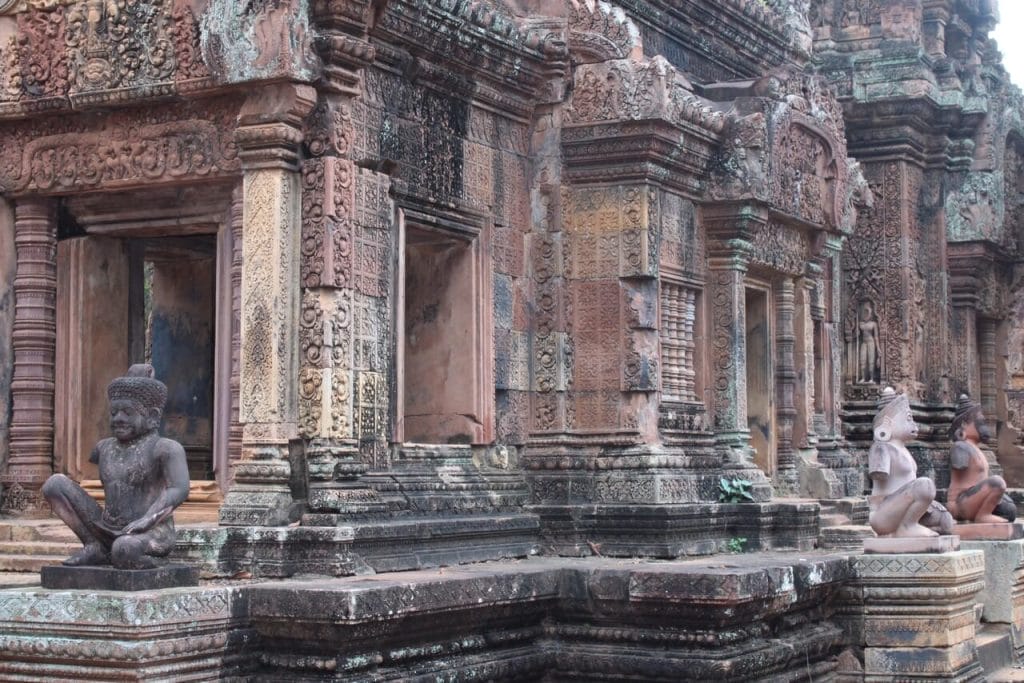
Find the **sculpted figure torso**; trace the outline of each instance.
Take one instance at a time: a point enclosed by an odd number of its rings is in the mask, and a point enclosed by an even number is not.
[[[870,507],[869,524],[879,536],[910,537],[934,536],[952,533],[953,518],[942,505],[934,501],[935,489],[934,483],[926,477],[918,477],[916,463],[904,444],[918,433],[906,396],[897,394],[890,388],[886,388],[882,399],[893,397],[879,412],[874,423],[874,441],[869,452],[869,474],[873,483]]]
[[[1005,496],[1006,484],[1002,477],[989,475],[988,461],[979,445],[989,438],[989,431],[980,405],[971,401],[966,395],[961,395],[957,405],[957,411],[949,433],[954,442],[950,454],[951,481],[948,493],[947,507],[956,520],[971,522],[998,523],[1013,521],[1016,516],[1016,507],[1012,500]]]
[[[49,478],[42,491],[53,510],[78,536],[84,547],[65,561],[66,566],[108,564],[125,569],[158,567],[174,547],[175,531],[171,514],[188,496],[189,482],[184,448],[175,441],[159,437],[157,431],[167,392],[164,384],[154,379],[151,365],[134,365],[125,377],[115,379],[109,386],[111,438],[101,440],[92,451],[89,461],[98,465],[105,496],[105,508],[101,509],[78,484],[60,473]]]

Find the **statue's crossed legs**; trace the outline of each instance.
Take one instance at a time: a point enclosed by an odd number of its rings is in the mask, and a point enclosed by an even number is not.
[[[68,525],[84,545],[83,549],[75,553],[63,563],[69,566],[100,565],[111,564],[118,569],[144,569],[162,566],[174,545],[174,530],[169,520],[157,525],[145,533],[126,534],[119,528],[114,528],[105,521],[102,508],[75,482],[66,476],[59,474],[51,476],[43,486],[42,493],[56,515]]]

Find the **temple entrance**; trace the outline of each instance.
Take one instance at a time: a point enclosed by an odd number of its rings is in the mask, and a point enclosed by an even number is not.
[[[169,391],[160,433],[181,443],[185,449],[191,482],[190,498],[181,510],[183,521],[214,519],[228,480],[231,353],[231,235],[223,221],[223,203],[211,197],[191,203],[175,195],[165,197],[153,193],[147,203],[127,196],[116,206],[89,197],[71,201],[57,244],[57,339],[55,409],[54,471],[66,473],[97,497],[103,495],[95,466],[88,462],[89,451],[98,440],[109,435],[106,386],[134,363],[150,363]],[[163,209],[178,216],[170,227],[134,218],[133,211],[159,212]],[[191,223],[180,215],[191,208],[204,218]]]
[[[757,466],[769,476],[773,476],[775,469],[775,427],[773,397],[773,368],[771,348],[772,332],[770,322],[769,289],[748,286],[745,293],[746,315],[746,370],[748,426]]]
[[[486,444],[493,432],[493,409],[488,400],[493,394],[492,381],[488,370],[490,338],[487,327],[491,323],[484,309],[489,303],[488,271],[484,265],[479,231],[458,230],[426,220],[414,221],[409,218],[411,212],[403,212],[400,221],[402,239],[398,265],[396,320],[397,391],[395,440],[400,443],[445,444]]]
[[[130,239],[86,235],[58,242],[58,375],[57,450],[66,454],[66,473],[81,482],[97,478],[96,467],[88,462],[89,449],[108,433],[106,385],[133,363],[152,363],[157,377],[168,386],[168,397],[161,434],[180,442],[186,450],[191,480],[210,480],[215,478],[214,437],[215,264],[217,247],[215,236]]]

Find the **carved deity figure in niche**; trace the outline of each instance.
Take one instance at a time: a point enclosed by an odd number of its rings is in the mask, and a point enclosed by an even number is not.
[[[77,535],[84,547],[63,562],[68,566],[112,564],[119,569],[142,569],[160,566],[173,548],[176,534],[171,514],[189,495],[189,477],[184,449],[178,442],[160,437],[158,429],[167,397],[167,387],[153,376],[152,365],[132,365],[126,375],[113,380],[108,387],[111,432],[115,436],[98,441],[88,459],[98,466],[105,496],[103,509],[75,482],[62,474],[52,475],[43,486],[42,493],[53,510]]]
[[[878,337],[879,327],[873,304],[869,299],[860,303],[856,336],[857,348],[857,371],[856,382],[861,383],[876,383],[880,380],[879,365],[879,350]]]
[[[904,443],[917,435],[917,427],[912,417],[909,402],[905,394],[896,394],[892,387],[886,387],[880,401],[881,407],[874,421],[874,441],[869,452],[869,475],[873,483],[870,505],[869,524],[879,536],[902,537],[926,537],[951,533],[954,525],[953,518],[944,506],[934,500],[936,491],[934,482],[926,477],[918,477],[916,463]]]
[[[1016,507],[1012,499],[1005,495],[1006,483],[1001,476],[990,476],[987,458],[978,445],[990,439],[991,434],[980,405],[964,394],[958,398],[955,416],[950,428],[950,437],[954,442],[950,452],[951,481],[949,486],[947,507],[956,519],[961,521],[997,523],[1013,521],[1016,517]]]

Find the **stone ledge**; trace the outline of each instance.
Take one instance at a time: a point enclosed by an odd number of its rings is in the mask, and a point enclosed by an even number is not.
[[[49,678],[114,680],[127,669],[146,674],[146,680],[172,680],[187,673],[195,679],[275,680],[463,678],[494,680],[538,680],[546,675],[571,677],[597,671],[622,672],[658,680],[682,680],[695,671],[798,672],[829,676],[843,638],[823,609],[851,577],[848,555],[813,552],[799,554],[765,553],[678,562],[553,558],[504,561],[452,568],[344,578],[297,579],[128,593],[53,591],[25,588],[0,591],[0,678],[15,680]],[[778,624],[767,631],[764,619]]]
[[[883,537],[865,538],[863,543],[864,553],[869,554],[905,554],[928,553],[942,553],[958,551],[960,547],[960,538],[952,534],[932,537]]]

